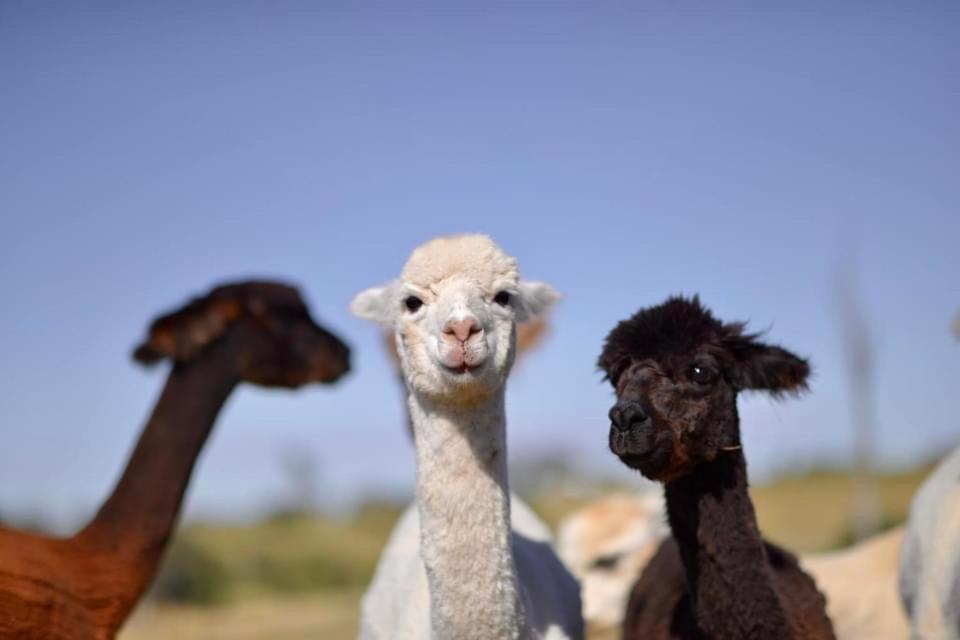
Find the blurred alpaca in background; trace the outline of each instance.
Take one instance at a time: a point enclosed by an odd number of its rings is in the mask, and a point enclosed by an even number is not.
[[[618,628],[622,622],[630,589],[662,541],[669,533],[662,496],[657,489],[644,494],[615,494],[598,498],[566,517],[558,528],[557,547],[561,558],[581,584],[584,619],[590,634]]]
[[[622,625],[630,590],[669,531],[660,494],[650,493],[636,496],[617,494],[597,499],[568,516],[560,525],[558,536],[558,553],[581,583],[585,620],[591,633],[611,630]],[[910,632],[897,590],[898,561],[904,529],[901,525],[851,547],[828,552],[800,554],[800,564],[814,579],[827,601],[827,611],[839,640],[906,640]]]
[[[909,635],[907,620],[897,592],[898,559],[905,529],[901,526],[876,535],[850,547],[829,552],[800,555],[800,564],[814,579],[827,600],[827,609],[838,640],[906,640]]]
[[[70,538],[53,538],[0,527],[0,637],[87,640],[112,639],[150,583],[169,540],[197,458],[225,401],[240,382],[294,389],[310,383],[332,383],[349,370],[349,348],[335,336],[314,322],[297,289],[270,282],[245,282],[221,286],[179,310],[160,317],[150,327],[148,338],[133,354],[142,365],[171,360],[167,382],[115,488],[91,522]]]
[[[911,630],[915,638],[935,638],[945,640],[957,640],[960,636],[960,446],[937,466],[917,493],[912,502],[900,559],[899,592],[910,620]],[[951,324],[954,335],[960,340],[960,313]]]

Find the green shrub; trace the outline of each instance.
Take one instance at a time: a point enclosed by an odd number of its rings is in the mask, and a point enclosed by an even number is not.
[[[177,537],[169,549],[151,593],[155,598],[167,601],[208,605],[221,603],[226,600],[229,591],[230,577],[224,565],[216,556],[185,538]]]
[[[256,581],[271,590],[284,593],[295,593],[358,586],[365,584],[356,578],[357,570],[348,565],[349,559],[344,560],[327,555],[314,554],[296,558],[281,558],[262,556],[256,560],[254,567]]]

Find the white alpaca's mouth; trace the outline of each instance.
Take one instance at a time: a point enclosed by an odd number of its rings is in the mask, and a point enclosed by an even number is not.
[[[455,376],[469,376],[485,366],[486,360],[473,365],[469,364],[465,361],[458,365],[454,366],[440,363],[443,370]]]
[[[490,358],[485,344],[481,343],[452,345],[441,343],[435,356],[435,361],[443,371],[457,378],[469,377],[471,373],[482,369]]]

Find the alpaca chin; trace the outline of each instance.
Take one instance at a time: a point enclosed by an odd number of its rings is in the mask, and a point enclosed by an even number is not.
[[[671,465],[674,448],[669,432],[665,432],[661,437],[655,436],[650,429],[634,429],[627,431],[620,431],[615,427],[611,427],[609,437],[609,445],[612,452],[626,465],[631,468],[639,471],[646,477],[652,480],[658,480],[668,470]]]

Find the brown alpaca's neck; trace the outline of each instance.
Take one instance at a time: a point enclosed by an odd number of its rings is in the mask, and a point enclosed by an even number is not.
[[[669,521],[683,561],[692,608],[698,625],[709,637],[720,639],[745,638],[792,638],[786,614],[775,590],[763,540],[759,531],[753,506],[748,493],[746,466],[742,451],[721,451],[714,461],[702,464],[691,474],[667,483],[665,493]]]
[[[232,368],[228,345],[222,343],[195,361],[174,365],[150,417],[141,434],[119,481],[92,521],[73,538],[78,542],[89,547],[93,555],[103,554],[110,563],[122,557],[125,567],[139,575],[125,588],[141,590],[132,596],[137,598],[151,580],[174,525],[196,460],[224,403],[239,381]]]

